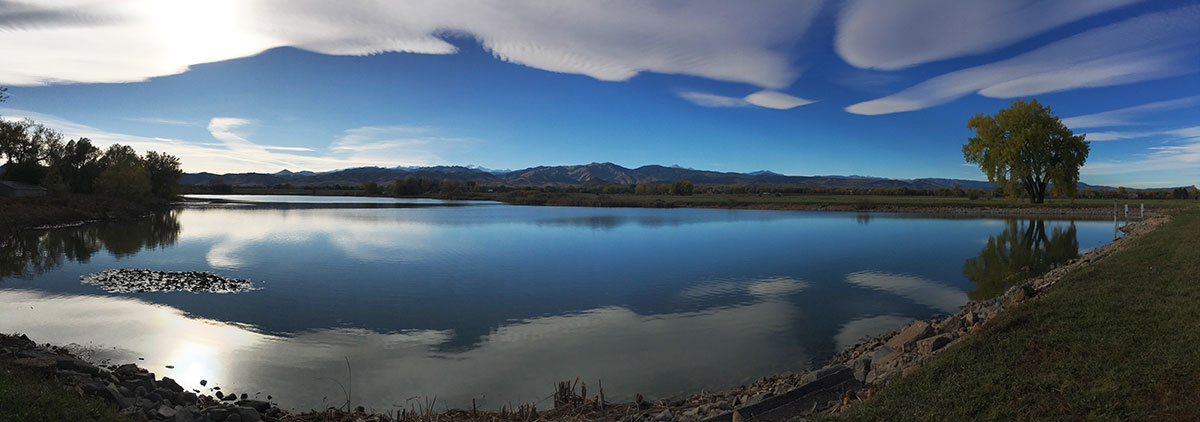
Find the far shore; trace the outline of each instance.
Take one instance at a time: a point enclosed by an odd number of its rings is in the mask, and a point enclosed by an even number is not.
[[[1002,198],[973,199],[959,197],[880,195],[846,195],[800,194],[767,195],[745,194],[702,194],[685,196],[667,195],[602,194],[580,193],[552,193],[517,191],[503,193],[483,192],[469,192],[447,195],[392,196],[366,195],[360,190],[318,190],[316,196],[339,196],[385,198],[417,198],[451,200],[489,200],[514,205],[589,207],[604,208],[699,208],[876,213],[902,213],[970,216],[1111,218],[1115,215],[1119,219],[1149,217],[1164,211],[1192,206],[1194,201],[1153,199],[1069,199],[1051,198],[1042,204],[1031,204],[1025,199],[1013,201]],[[311,195],[312,191],[247,188],[238,188],[232,193],[240,195]]]

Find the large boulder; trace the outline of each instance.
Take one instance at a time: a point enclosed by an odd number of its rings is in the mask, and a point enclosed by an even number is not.
[[[908,351],[914,346],[916,342],[934,334],[934,330],[927,321],[915,321],[903,329],[896,335],[889,339],[886,345],[894,349],[898,349],[902,351]]]
[[[919,354],[930,354],[940,349],[951,342],[953,338],[952,334],[946,333],[920,340],[916,344],[916,349]]]
[[[1036,296],[1037,292],[1030,285],[1024,284],[1026,285],[1015,286],[1009,289],[1004,296],[1003,301],[1005,307],[1010,307],[1025,301]]]

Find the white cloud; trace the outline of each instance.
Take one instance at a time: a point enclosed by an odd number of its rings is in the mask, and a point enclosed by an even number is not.
[[[856,67],[893,70],[929,62],[980,53],[1008,45],[1069,22],[1134,3],[1140,0],[1002,1],[919,0],[896,1],[851,0],[844,7],[838,20],[835,49],[845,61]]]
[[[1100,132],[1086,132],[1086,141],[1108,141],[1128,139],[1137,139],[1152,136],[1160,133],[1158,132],[1130,132],[1108,131],[1104,131]]]
[[[750,4],[711,0],[681,3],[649,3],[635,0],[558,2],[551,4],[533,0],[433,0],[400,2],[289,0],[189,0],[166,2],[150,0],[96,2],[89,0],[44,0],[36,7],[46,15],[61,16],[44,23],[14,21],[0,30],[0,44],[5,45],[6,60],[0,67],[0,85],[35,85],[65,82],[127,82],[184,72],[190,65],[249,56],[273,47],[292,46],[326,54],[361,55],[388,52],[451,54],[457,49],[444,39],[457,36],[472,37],[499,59],[544,70],[585,75],[608,81],[626,80],[641,72],[681,74],[779,89],[791,84],[799,74],[788,54],[791,45],[803,35],[821,6],[821,0],[769,0]]]
[[[731,97],[692,91],[684,91],[677,94],[682,98],[700,106],[709,107],[745,107],[751,104],[742,97]]]
[[[739,107],[756,106],[781,110],[785,110],[813,103],[813,101],[770,90],[762,90],[740,98],[693,91],[685,91],[679,92],[679,96],[695,104],[706,107]]]
[[[186,172],[206,171],[219,173],[236,172],[270,172],[284,169],[321,171],[364,166],[425,166],[445,163],[439,153],[465,147],[476,140],[470,139],[428,136],[415,136],[433,129],[392,126],[386,127],[366,127],[350,129],[323,150],[296,146],[278,146],[258,144],[247,138],[243,131],[257,123],[253,120],[231,117],[212,118],[207,126],[210,134],[218,142],[156,138],[110,132],[77,123],[52,115],[13,109],[0,109],[3,119],[16,120],[28,117],[62,132],[68,138],[88,137],[97,146],[103,148],[115,143],[128,145],[140,152],[153,151],[164,152],[179,157]]]
[[[1082,128],[1136,125],[1144,124],[1146,119],[1142,116],[1150,112],[1177,109],[1200,104],[1200,96],[1193,96],[1176,99],[1155,102],[1097,113],[1061,119],[1064,124],[1072,128]]]
[[[745,100],[751,104],[763,107],[782,110],[789,109],[815,102],[813,101],[788,95],[777,91],[765,90],[753,93],[745,97]]]
[[[1171,140],[1188,140],[1195,141],[1200,140],[1200,126],[1190,127],[1172,130],[1148,131],[1129,132],[1121,131],[1114,131],[1092,132],[1087,133],[1087,141],[1107,141],[1129,139],[1139,139],[1157,136],[1167,138]]]
[[[847,111],[858,114],[873,115],[910,111],[946,103],[973,93],[996,98],[1011,98],[1079,88],[1118,85],[1179,75],[1199,71],[1195,64],[1200,58],[1200,4],[1169,11],[1147,14],[1076,35],[1006,60],[944,74],[892,95],[846,107]]]
[[[1111,161],[1088,164],[1081,168],[1081,175],[1104,175],[1138,173],[1171,170],[1185,170],[1190,171],[1192,177],[1200,177],[1200,141],[1179,145],[1171,145],[1152,147],[1148,148],[1148,153],[1139,155],[1137,160],[1129,161]],[[1174,176],[1181,177],[1189,176],[1181,173]]]

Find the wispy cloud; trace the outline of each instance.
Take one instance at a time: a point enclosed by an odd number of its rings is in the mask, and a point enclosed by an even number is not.
[[[0,109],[3,118],[13,120],[28,117],[61,131],[69,138],[86,137],[102,148],[117,143],[131,146],[140,152],[153,151],[165,152],[179,157],[186,172],[208,171],[220,173],[276,171],[284,169],[299,169],[320,171],[363,166],[426,166],[446,163],[439,154],[463,149],[478,140],[468,138],[437,137],[433,135],[434,129],[396,126],[355,128],[347,130],[326,148],[320,149],[296,146],[280,146],[260,144],[251,140],[247,133],[257,122],[250,119],[231,117],[212,118],[207,126],[213,140],[185,140],[149,137],[111,132],[80,124],[57,116],[15,109]]]
[[[198,122],[176,119],[142,117],[141,117],[134,117],[130,118],[126,118],[126,120],[145,123],[179,126],[203,126],[203,123]]]
[[[1081,175],[1110,175],[1160,172],[1165,171],[1174,171],[1171,175],[1179,184],[1190,178],[1195,183],[1200,181],[1200,138],[1196,138],[1187,143],[1149,147],[1146,153],[1135,155],[1133,160],[1125,161],[1110,160],[1102,162],[1090,163],[1081,168]]]
[[[777,89],[790,85],[799,75],[788,46],[800,39],[821,7],[821,0],[769,0],[751,3],[716,1],[660,3],[633,0],[560,2],[550,5],[536,0],[422,0],[398,2],[350,1],[335,2],[280,0],[181,0],[168,2],[145,0],[96,2],[92,0],[46,0],[37,8],[45,19],[28,14],[0,17],[0,44],[6,45],[4,65],[0,66],[0,85],[36,85],[65,82],[125,82],[184,72],[190,65],[249,56],[273,47],[291,46],[332,55],[361,55],[389,52],[453,55],[458,49],[443,38],[465,35],[473,38],[500,60],[550,71],[585,75],[608,81],[626,80],[641,72],[688,75]],[[102,15],[107,19],[70,19],[66,17]]]
[[[1200,126],[1170,130],[1146,131],[1127,132],[1125,131],[1113,131],[1087,132],[1087,140],[1092,141],[1109,141],[1131,139],[1140,139],[1152,137],[1164,138],[1170,141],[1184,140],[1189,141],[1200,141]]]
[[[940,0],[879,1],[872,0],[853,0],[846,3],[838,20],[835,49],[845,61],[856,67],[893,70],[929,62],[980,53],[1010,44],[1076,20],[1131,4],[1141,0],[979,1]]]
[[[1152,112],[1171,110],[1200,105],[1200,95],[1175,99],[1155,102],[1097,113],[1066,118],[1061,121],[1069,127],[1074,128],[1106,127],[1117,126],[1140,125],[1147,121],[1147,115]]]
[[[762,90],[743,97],[732,97],[693,91],[682,91],[678,93],[679,96],[695,104],[706,107],[742,107],[755,106],[780,110],[785,110],[813,103],[815,101],[797,97],[771,90]]]
[[[705,107],[746,107],[752,105],[743,97],[732,97],[693,91],[680,91],[678,96],[695,104]]]
[[[1173,76],[1200,71],[1194,64],[1200,59],[1200,5],[1191,5],[1173,10],[1147,14],[1070,37],[1006,60],[944,74],[889,96],[848,106],[846,110],[855,114],[874,115],[911,111],[949,102],[972,93],[998,98],[1009,98],[1079,88],[1118,85]]]

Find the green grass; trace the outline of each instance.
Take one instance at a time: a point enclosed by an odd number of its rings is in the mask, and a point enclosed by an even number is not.
[[[915,373],[886,387],[883,391],[832,420],[1200,420],[1200,209],[1177,212],[1172,223],[1134,241],[1128,248],[1096,264],[1067,276],[1039,300],[1028,302],[998,316],[976,335],[969,337]]]
[[[0,422],[53,421],[114,421],[127,422],[131,420],[118,413],[114,406],[96,398],[78,396],[73,392],[65,389],[47,375],[35,371],[5,363],[0,363]]]

